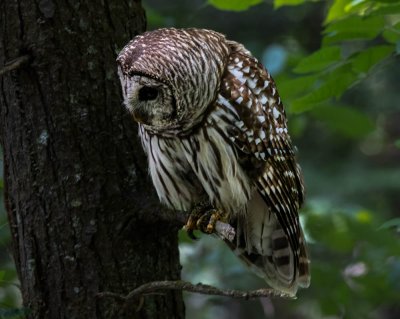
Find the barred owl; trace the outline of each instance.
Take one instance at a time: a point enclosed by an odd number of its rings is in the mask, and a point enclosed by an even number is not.
[[[210,30],[169,28],[147,32],[136,37],[123,48],[117,59],[125,106],[139,125],[139,133],[143,147],[148,156],[149,171],[160,200],[173,209],[190,212],[197,204],[205,201],[221,214],[221,218],[235,228],[235,240],[227,243],[245,262],[273,288],[286,294],[295,295],[299,287],[307,287],[310,281],[309,266],[304,237],[299,220],[298,211],[303,201],[304,191],[302,176],[288,132],[285,112],[274,82],[270,75],[243,45],[226,39],[224,35]]]

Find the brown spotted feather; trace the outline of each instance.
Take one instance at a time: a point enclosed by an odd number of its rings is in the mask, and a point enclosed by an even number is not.
[[[293,270],[289,270],[293,275],[288,285],[294,284],[298,279],[301,286],[308,286],[309,282],[308,265],[309,261],[306,253],[305,244],[298,217],[298,211],[304,199],[304,188],[300,169],[296,162],[290,137],[288,133],[285,112],[274,81],[270,75],[256,59],[248,54],[246,50],[241,50],[241,46],[232,42],[233,52],[230,56],[228,65],[223,77],[220,94],[236,111],[240,118],[236,122],[236,128],[233,141],[241,151],[253,156],[252,162],[255,167],[260,167],[260,161],[264,162],[263,169],[258,171],[258,175],[255,179],[255,185],[265,201],[276,217],[285,234],[284,238],[279,238],[281,243],[287,241],[293,253],[293,259],[288,258],[286,263],[292,263]],[[221,102],[219,107],[224,107]]]

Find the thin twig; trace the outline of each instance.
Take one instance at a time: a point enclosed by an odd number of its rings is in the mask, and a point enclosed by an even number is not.
[[[230,224],[217,220],[215,224],[214,233],[224,239],[226,239],[230,242],[232,242],[235,236],[235,230]],[[183,226],[185,225],[187,220],[187,216],[183,214],[178,214],[177,213],[176,218],[182,225]]]
[[[232,242],[235,236],[235,230],[230,224],[218,221],[217,220],[215,226],[214,230],[219,236],[224,238],[231,242]]]
[[[291,299],[296,297],[291,296],[291,295],[279,292],[273,289],[266,288],[248,291],[243,291],[227,289],[220,289],[212,286],[199,283],[197,284],[193,284],[189,282],[180,280],[176,281],[157,281],[144,284],[135,289],[125,296],[111,292],[101,292],[96,295],[101,298],[103,297],[112,298],[127,303],[139,297],[157,292],[169,290],[179,290],[202,294],[211,295],[223,296],[248,300],[264,297],[272,297],[276,296]]]
[[[0,76],[1,76],[11,71],[19,68],[30,60],[30,56],[28,55],[24,55],[12,60],[12,61],[7,62],[4,67],[0,69]]]

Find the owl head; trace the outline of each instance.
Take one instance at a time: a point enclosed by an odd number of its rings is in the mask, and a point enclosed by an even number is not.
[[[199,29],[180,29],[168,28],[147,32],[136,37],[124,47],[117,58],[118,68],[125,104],[135,120],[145,126],[146,129],[155,133],[166,134],[183,134],[200,122],[207,108],[217,97],[221,78],[229,55],[229,46],[224,36],[214,31]]]

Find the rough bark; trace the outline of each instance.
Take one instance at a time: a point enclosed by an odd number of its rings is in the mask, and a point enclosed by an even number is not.
[[[114,300],[96,297],[97,292],[110,291],[124,294],[144,283],[155,280],[179,279],[180,269],[177,245],[177,226],[159,205],[147,176],[146,161],[136,134],[136,127],[121,104],[120,89],[116,73],[115,58],[122,46],[145,27],[145,17],[139,1],[130,0],[76,1],[40,0],[32,1],[16,0],[0,0],[0,67],[19,56],[28,54],[31,60],[18,69],[0,77],[0,136],[4,154],[5,172],[4,176],[14,255],[21,284],[24,305],[29,311],[28,318],[183,318],[184,310],[181,293],[173,291],[160,295],[146,297],[140,310],[122,309]]]

